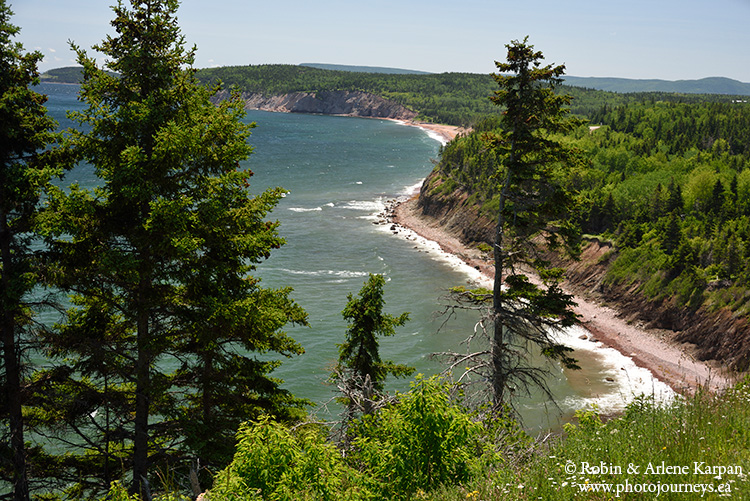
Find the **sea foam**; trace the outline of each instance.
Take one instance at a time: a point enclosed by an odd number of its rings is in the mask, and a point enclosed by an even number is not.
[[[602,412],[615,412],[623,409],[639,395],[652,396],[657,402],[664,403],[669,402],[676,396],[671,387],[655,378],[649,370],[636,365],[634,361],[613,348],[608,347],[599,342],[591,341],[588,331],[578,325],[566,329],[557,335],[558,342],[575,349],[574,357],[581,359],[595,356],[604,370],[596,376],[607,382],[600,391],[593,395],[568,396],[560,402],[562,408],[572,409],[589,408],[595,406]],[[377,225],[381,231],[390,233],[414,243],[419,251],[429,253],[431,257],[464,274],[468,283],[491,289],[494,281],[456,256],[443,250],[437,242],[425,238],[408,228],[398,225],[394,232],[392,224]],[[410,186],[407,191],[415,188]]]
[[[312,212],[323,211],[322,207],[306,208],[295,207],[291,207],[287,210],[294,212]]]
[[[590,334],[582,326],[573,326],[562,331],[557,338],[558,342],[574,349],[574,358],[582,358],[586,356],[595,356],[599,361],[603,369],[598,376],[602,379],[611,382],[610,391],[600,393],[596,395],[576,397],[569,397],[565,403],[569,408],[579,408],[596,406],[600,409],[610,412],[621,410],[636,398],[640,396],[653,397],[656,403],[669,403],[674,399],[676,394],[670,386],[654,377],[650,370],[636,365],[633,359],[612,348],[592,339]]]

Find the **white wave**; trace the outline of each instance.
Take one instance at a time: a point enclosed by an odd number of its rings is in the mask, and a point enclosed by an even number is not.
[[[430,129],[423,127],[421,127],[417,124],[409,123],[399,120],[394,120],[395,123],[406,126],[416,127],[425,132],[428,136],[428,137],[437,141],[442,145],[445,146],[448,142],[443,136],[436,132]]]
[[[401,193],[402,196],[405,196],[410,197],[417,194],[421,189],[424,180],[422,180],[410,186],[406,186]]]
[[[414,243],[420,251],[429,253],[435,259],[444,263],[457,271],[466,275],[469,282],[482,287],[492,287],[492,281],[475,268],[469,265],[456,256],[443,250],[437,242],[426,239],[409,229],[398,225],[397,236]],[[381,224],[376,227],[384,232],[394,233],[391,231],[392,224]]]
[[[557,340],[580,353],[573,357],[582,358],[587,352],[600,359],[604,369],[600,374],[601,379],[610,382],[611,390],[591,397],[570,397],[563,402],[567,407],[577,409],[588,407],[595,405],[601,410],[609,412],[622,410],[638,396],[653,396],[656,402],[665,404],[670,402],[677,396],[670,386],[654,377],[653,373],[647,369],[637,366],[633,359],[600,342],[591,341],[591,336],[582,326],[573,326],[562,332]]]
[[[441,135],[433,131],[428,129],[422,128],[427,134],[430,138],[436,140],[444,146],[447,145],[448,141]]]
[[[378,213],[384,211],[385,205],[382,199],[378,199],[376,200],[364,201],[352,200],[344,203],[338,206],[339,208],[351,210],[366,211],[372,213]]]
[[[277,268],[275,270],[294,275],[298,275],[316,277],[325,277],[348,278],[356,278],[368,276],[368,272],[345,270],[296,270],[285,268]]]
[[[301,212],[299,213],[306,212],[310,212],[323,211],[322,207],[308,208],[304,208],[292,207],[287,210],[289,210],[295,212]]]

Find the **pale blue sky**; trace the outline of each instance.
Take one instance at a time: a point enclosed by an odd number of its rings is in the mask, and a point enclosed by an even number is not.
[[[296,64],[310,62],[396,67],[435,72],[455,71],[487,74],[495,70],[494,61],[505,57],[505,43],[529,35],[530,42],[545,54],[547,63],[566,64],[569,76],[652,78],[673,80],[723,76],[750,83],[750,0],[634,0],[618,2],[603,0],[374,0],[359,2],[336,0],[184,0],[177,15],[187,43],[198,47],[196,67],[278,63]],[[67,39],[87,49],[111,32],[112,0],[8,0],[15,15],[11,21],[23,29],[18,39],[29,50],[39,50],[46,56],[40,70],[73,65]]]

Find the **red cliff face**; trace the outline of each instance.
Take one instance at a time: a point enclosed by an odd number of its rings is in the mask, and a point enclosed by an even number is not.
[[[685,343],[685,350],[700,361],[714,360],[718,365],[740,372],[747,371],[750,366],[750,326],[746,318],[734,315],[727,309],[711,310],[705,306],[697,309],[675,304],[673,298],[649,299],[640,292],[641,282],[613,285],[606,280],[607,269],[616,256],[616,249],[610,244],[592,239],[585,243],[579,262],[556,258],[556,264],[565,268],[566,282],[577,294],[594,297],[615,307],[622,317],[633,323],[641,323],[646,329],[658,329],[666,339],[678,343]]]
[[[349,116],[411,120],[416,117],[417,113],[399,104],[365,92],[357,91],[325,91],[323,92],[298,92],[280,95],[268,96],[256,93],[243,93],[242,97],[246,104],[246,108],[265,111],[295,113],[306,113],[332,115],[345,115]],[[221,99],[225,97],[226,93],[220,93],[216,98]]]
[[[470,200],[470,194],[459,187],[445,189],[444,180],[438,170],[434,170],[425,180],[420,191],[418,205],[423,215],[428,216],[439,222],[442,227],[451,234],[466,244],[473,245],[484,242],[491,245],[494,240],[495,223],[492,219],[481,215],[477,205]]]

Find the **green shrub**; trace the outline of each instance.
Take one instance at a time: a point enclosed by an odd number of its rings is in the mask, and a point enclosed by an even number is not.
[[[129,494],[127,489],[122,484],[119,480],[111,483],[110,489],[102,501],[140,501],[141,497],[137,494]],[[154,501],[189,501],[191,498],[177,491],[174,486],[170,486],[171,492],[161,493],[156,494],[153,498]],[[55,497],[54,499],[59,499]]]
[[[459,407],[451,404],[447,384],[435,377],[425,380],[418,376],[408,393],[400,395],[400,402],[373,415],[366,416],[355,425],[357,437],[354,441],[355,459],[378,479],[382,488],[381,497],[404,499],[421,490],[427,491],[442,484],[457,484],[467,479],[473,455],[474,438],[481,432],[481,425],[473,422],[468,413]]]
[[[367,483],[359,474],[346,465],[339,450],[315,427],[303,427],[294,432],[267,417],[255,422],[249,422],[242,425],[238,433],[238,446],[232,463],[216,476],[209,500],[244,500],[259,499],[276,501],[306,499],[326,500],[343,499],[372,499],[369,489],[362,485]]]
[[[478,250],[482,251],[480,252],[488,253],[488,254],[493,252],[493,247],[488,244],[484,242],[482,242],[477,245]]]
[[[447,177],[437,190],[436,190],[438,194],[443,195],[449,195],[455,191],[458,187],[458,184],[453,178]]]

